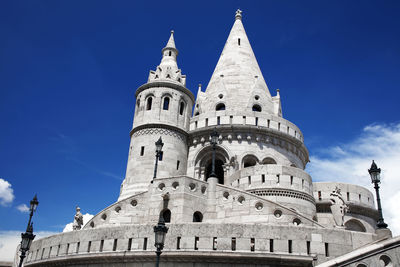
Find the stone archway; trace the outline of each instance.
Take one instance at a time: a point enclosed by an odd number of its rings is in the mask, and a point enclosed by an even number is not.
[[[195,177],[205,181],[210,176],[212,167],[212,150],[211,146],[207,146],[202,149],[198,154],[195,160],[195,164],[197,172]],[[229,163],[229,156],[225,149],[224,150],[221,146],[217,146],[216,150],[215,161],[215,171],[218,179],[218,183],[224,184],[226,176],[226,170],[225,166]]]

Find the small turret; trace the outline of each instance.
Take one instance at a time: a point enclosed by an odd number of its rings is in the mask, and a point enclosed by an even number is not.
[[[178,50],[176,48],[174,38],[174,32],[172,29],[171,34],[166,46],[162,50],[162,59],[160,64],[155,71],[150,71],[148,82],[163,80],[167,80],[180,83],[184,86],[186,85],[186,76],[182,74],[180,69],[178,68],[177,61]]]
[[[161,136],[164,143],[163,150],[163,154],[158,163],[158,168],[157,177],[166,177],[186,174],[187,164],[187,132],[189,128],[189,122],[194,101],[194,96],[185,86],[186,76],[182,75],[176,60],[178,52],[175,46],[173,31],[172,31],[167,44],[162,50],[162,58],[161,62],[155,71],[151,71],[147,83],[139,87],[136,91],[136,104],[133,127],[131,131],[131,142],[127,167],[126,176],[121,188],[120,199],[122,199],[147,190],[149,185],[153,178],[153,168],[155,160],[155,141]]]

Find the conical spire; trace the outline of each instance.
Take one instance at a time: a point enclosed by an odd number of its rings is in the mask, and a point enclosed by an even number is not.
[[[174,38],[174,32],[175,31],[171,30],[171,34],[167,44],[165,48],[164,49],[168,48],[172,48],[176,50],[176,48]]]
[[[181,74],[181,70],[178,68],[177,61],[178,50],[176,48],[174,38],[174,32],[172,29],[170,37],[166,45],[162,50],[162,59],[160,64],[155,71],[150,71],[148,82],[159,80],[165,80],[177,82],[182,83],[185,87],[186,76]]]
[[[205,93],[210,101],[210,105],[215,105],[214,98],[218,102],[225,102],[226,109],[247,110],[255,104],[261,105],[263,111],[273,113],[273,106],[270,94],[243,26],[242,21],[242,10],[237,10],[235,16],[235,21],[218,62],[209,83]],[[255,101],[256,97],[259,100]],[[210,106],[211,110],[214,107]]]

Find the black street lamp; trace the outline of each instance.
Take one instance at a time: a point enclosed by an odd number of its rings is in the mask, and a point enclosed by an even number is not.
[[[165,238],[166,234],[168,231],[168,227],[165,226],[165,223],[162,215],[160,215],[159,220],[157,226],[154,226],[155,240],[155,247],[157,248],[156,253],[157,257],[155,266],[157,267],[159,266],[160,256],[164,247]]]
[[[210,177],[216,177],[215,168],[215,162],[216,146],[218,142],[218,139],[219,135],[215,127],[214,129],[210,136],[211,137],[212,153],[212,168],[211,172]]]
[[[379,218],[377,222],[377,226],[380,230],[381,229],[387,228],[388,225],[385,223],[383,218],[381,204],[379,192],[380,175],[381,169],[377,167],[377,166],[373,159],[373,161],[371,167],[368,171],[371,177],[371,181],[374,185],[374,187],[376,191],[377,202],[379,215]]]
[[[33,214],[36,210],[39,203],[37,199],[37,198],[36,194],[33,199],[30,202],[30,214],[28,223],[27,228],[25,233],[21,233],[22,240],[20,244],[20,251],[21,251],[19,267],[21,267],[24,259],[26,256],[26,252],[29,251],[31,244],[35,237],[35,235],[33,235],[33,224],[31,221]]]
[[[153,180],[156,178],[157,173],[158,161],[162,153],[162,148],[164,144],[162,141],[161,135],[160,137],[157,141],[156,143],[155,141],[156,149],[156,158],[154,171]]]

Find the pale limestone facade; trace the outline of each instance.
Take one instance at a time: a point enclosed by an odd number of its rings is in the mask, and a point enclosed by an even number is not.
[[[186,86],[186,77],[177,66],[177,52],[172,31],[166,47],[162,51],[162,61],[155,71],[150,71],[147,83],[136,90],[136,105],[126,174],[118,201],[97,214],[82,230],[52,236],[34,241],[25,266],[48,266],[63,265],[86,266],[153,266],[155,260],[153,227],[160,216],[164,217],[169,228],[162,258],[162,266],[317,266],[348,266],[338,264],[335,259],[368,256],[361,263],[371,267],[381,256],[376,244],[388,241],[391,253],[385,254],[394,264],[400,260],[394,256],[398,248],[398,241],[389,239],[390,231],[376,231],[377,212],[373,194],[365,188],[355,185],[339,183],[314,183],[305,169],[309,156],[302,133],[296,125],[283,118],[279,90],[276,96],[271,96],[243,27],[241,12],[237,11],[231,32],[206,90],[198,89],[197,100]],[[343,216],[343,226],[336,224],[331,208],[330,194],[338,188],[348,210]],[[211,156],[210,134],[214,128],[219,132],[219,141],[216,151],[216,178],[210,178]],[[161,136],[164,143],[162,160],[158,164],[157,178],[153,180],[155,157],[155,141]],[[369,244],[375,244],[374,250],[357,250]],[[345,255],[353,251],[360,251],[352,256]]]

